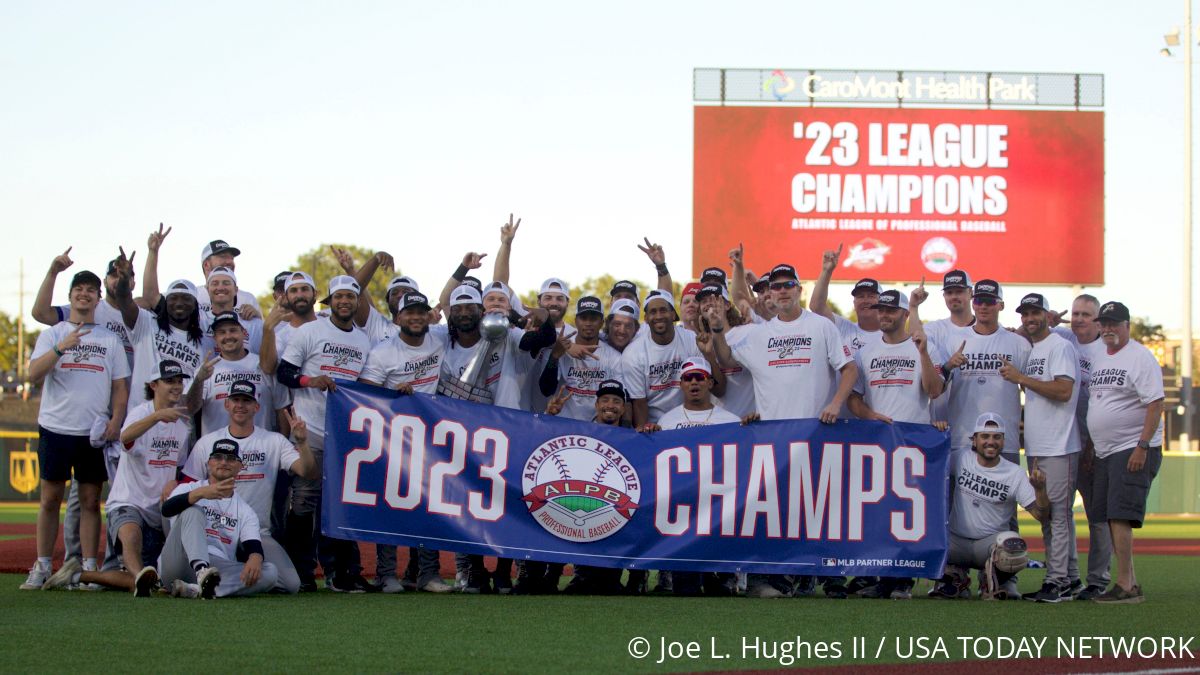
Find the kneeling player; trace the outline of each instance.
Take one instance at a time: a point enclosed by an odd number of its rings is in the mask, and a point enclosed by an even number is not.
[[[945,576],[929,595],[944,598],[970,597],[969,568],[984,570],[980,591],[982,599],[1006,599],[1008,594],[999,588],[1027,564],[1026,545],[1017,533],[1010,530],[1009,523],[1016,517],[1016,505],[1020,504],[1039,522],[1049,517],[1050,501],[1045,489],[1045,473],[1035,469],[1027,477],[1019,465],[1002,459],[1005,429],[1001,416],[985,412],[977,420],[972,438],[973,449],[955,452],[951,459],[951,475],[954,485],[949,521],[949,552]]]
[[[259,522],[252,507],[235,492],[236,477],[243,467],[236,444],[227,438],[215,441],[206,465],[210,479],[178,485],[162,506],[162,516],[172,519],[171,530],[159,561],[162,579],[175,597],[201,598],[208,599],[237,595],[251,595],[271,590],[277,584],[278,572],[274,565],[264,561]]]

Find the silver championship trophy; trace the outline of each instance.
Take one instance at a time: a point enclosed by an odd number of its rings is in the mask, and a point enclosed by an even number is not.
[[[437,388],[437,394],[452,398],[490,404],[494,402],[494,393],[487,387],[487,380],[491,371],[490,365],[505,345],[510,325],[506,316],[500,312],[488,312],[482,317],[479,328],[480,338],[483,342],[467,364],[459,377],[447,376],[442,377]]]

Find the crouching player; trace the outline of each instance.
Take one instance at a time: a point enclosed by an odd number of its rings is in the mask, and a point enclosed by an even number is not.
[[[949,521],[949,551],[945,576],[930,593],[931,597],[949,598],[970,597],[969,569],[983,569],[980,592],[982,599],[1006,599],[1007,595],[1000,587],[1028,562],[1025,542],[1009,528],[1018,503],[1040,522],[1049,517],[1050,501],[1045,489],[1045,474],[1040,470],[1034,469],[1027,477],[1020,466],[1002,458],[1005,429],[1002,417],[992,413],[984,413],[977,419],[972,438],[973,449],[957,451],[951,458],[951,478],[954,484]]]
[[[237,595],[250,595],[271,590],[278,581],[277,567],[264,560],[259,521],[252,507],[235,492],[236,477],[243,467],[237,444],[228,438],[214,441],[207,463],[209,479],[178,485],[162,505],[162,515],[171,519],[171,527],[159,563],[162,579],[175,597],[202,598],[207,599]]]

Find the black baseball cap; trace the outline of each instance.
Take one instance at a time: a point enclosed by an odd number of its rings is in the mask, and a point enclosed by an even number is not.
[[[252,381],[243,379],[232,382],[229,389],[228,398],[242,397],[256,400],[256,386]]]
[[[762,274],[751,288],[755,292],[760,293],[768,288],[770,280],[770,274]]]
[[[230,323],[241,326],[240,319],[236,312],[228,311],[214,315],[210,325],[214,332],[221,325]]]
[[[728,300],[728,292],[725,286],[722,284],[714,282],[710,282],[703,285],[696,295],[697,300],[706,295],[716,295]]]
[[[622,280],[615,283],[610,290],[610,297],[622,292],[630,293],[637,297],[639,296],[639,290],[637,286],[634,282],[627,280]]]
[[[604,315],[602,303],[599,299],[593,296],[584,296],[577,301],[576,312],[577,316],[588,314],[594,314],[603,317]]]
[[[713,283],[723,286],[727,286],[727,275],[725,271],[718,267],[709,267],[704,270],[701,275],[699,280],[702,285]]]
[[[1104,320],[1111,321],[1130,321],[1130,313],[1127,307],[1123,303],[1110,301],[1103,304],[1099,311],[1096,321],[1100,321]]]
[[[70,284],[70,288],[82,285],[87,285],[94,286],[99,290],[103,290],[102,280],[94,273],[87,270],[82,270],[74,275]]]
[[[628,398],[627,392],[621,382],[609,379],[601,382],[597,389],[596,395],[597,399],[606,395],[614,395],[619,397],[626,402]]]
[[[423,307],[428,311],[431,307],[427,297],[421,292],[411,291],[404,294],[401,299],[399,307],[401,311],[410,307]]]
[[[909,304],[907,296],[897,290],[892,289],[879,293],[877,301],[871,307],[875,309],[888,308],[901,309],[907,311],[909,310]]]
[[[286,270],[275,275],[273,282],[273,292],[283,292],[285,283],[291,275],[293,271]]]
[[[240,447],[236,440],[225,438],[215,440],[209,457],[220,455],[228,456],[240,461]]]
[[[1026,310],[1031,309],[1040,309],[1046,311],[1050,311],[1050,305],[1047,299],[1041,293],[1029,293],[1022,298],[1016,310],[1018,313],[1022,313]]]
[[[202,252],[202,261],[214,255],[225,253],[229,253],[235,257],[240,255],[240,250],[230,245],[225,240],[214,240],[207,243]]]
[[[864,278],[856,282],[851,294],[852,296],[856,296],[861,292],[872,292],[878,295],[882,290],[878,281],[870,278]]]
[[[768,281],[774,281],[778,277],[787,277],[797,281],[799,280],[794,267],[788,264],[779,264],[773,267],[768,276]]]
[[[973,285],[967,272],[956,269],[945,274],[943,278],[943,290],[954,288],[960,288],[971,289]]]
[[[974,295],[977,297],[982,296],[995,298],[1002,301],[1003,299],[1003,292],[999,283],[990,279],[984,279],[976,283],[974,287]]]
[[[158,380],[169,379],[179,377],[186,378],[190,378],[189,374],[185,372],[181,364],[173,360],[163,360],[159,362],[158,376],[153,379]]]
[[[461,285],[470,286],[476,290],[482,292],[482,284],[479,279],[471,276],[467,276],[462,280]]]

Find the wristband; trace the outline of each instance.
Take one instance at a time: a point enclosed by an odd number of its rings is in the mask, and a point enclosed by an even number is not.
[[[57,344],[57,343],[52,346],[53,351],[57,354],[58,357],[62,357],[66,354],[61,350],[60,350]]]
[[[670,275],[666,264],[664,263],[660,264],[656,264],[656,270],[659,277]]]
[[[452,274],[452,278],[461,283],[465,278],[470,270],[466,266],[460,264],[456,271]]]
[[[303,375],[299,377],[299,382],[302,387],[307,387],[311,379],[309,376],[303,376]]]

